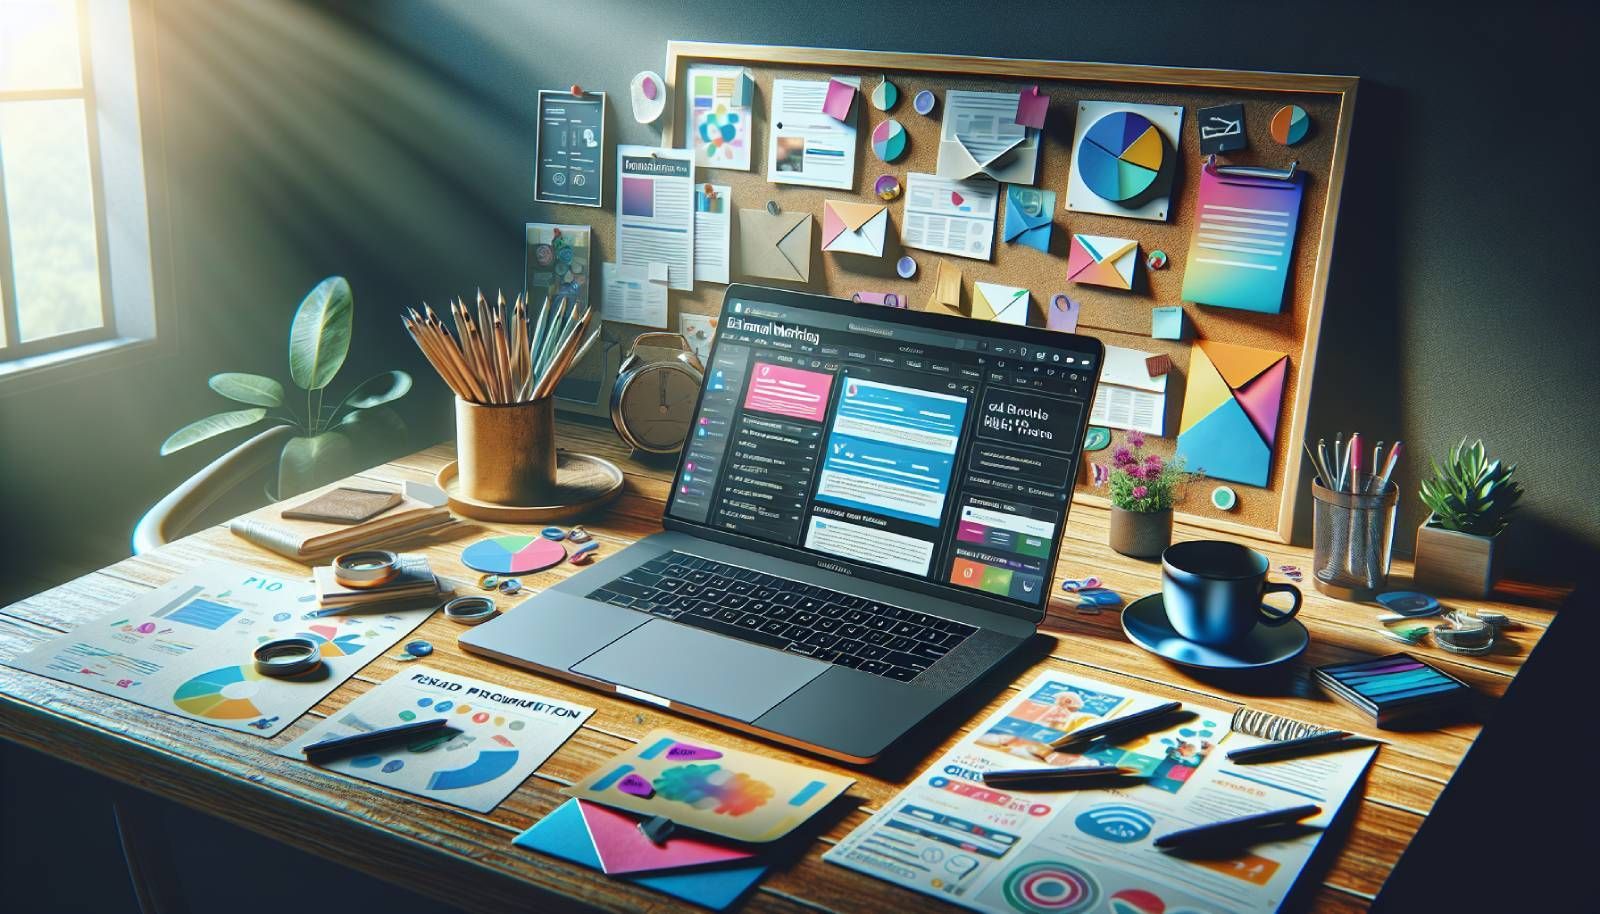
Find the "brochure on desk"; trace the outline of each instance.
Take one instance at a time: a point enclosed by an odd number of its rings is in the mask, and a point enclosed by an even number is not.
[[[1223,752],[1265,741],[1229,730],[1230,712],[1185,705],[1199,716],[1170,730],[1082,756],[1053,752],[1048,743],[1080,727],[1154,706],[1162,700],[1102,682],[1046,672],[963,739],[875,815],[823,856],[825,860],[983,912],[1078,914],[1107,911],[1176,914],[1233,914],[1276,911],[1314,850],[1321,833],[1255,846],[1231,859],[1192,861],[1171,857],[1151,845],[1158,835],[1223,819],[1314,802],[1324,810],[1310,825],[1327,826],[1371,760],[1374,747],[1257,766],[1235,766]],[[983,771],[1110,762],[1139,769],[1149,780],[1131,788],[1039,793],[994,790],[982,784]]]
[[[373,659],[407,636],[434,611],[434,607],[397,612],[307,617],[317,606],[311,582],[287,580],[258,569],[215,563],[182,576],[69,633],[39,645],[9,662],[14,667],[211,725],[267,737],[279,733]],[[309,639],[318,644],[324,665],[319,672],[293,679],[272,679],[255,671],[253,652],[260,643],[289,636]]]

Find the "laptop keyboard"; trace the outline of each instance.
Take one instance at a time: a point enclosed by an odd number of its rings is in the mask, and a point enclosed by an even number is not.
[[[674,551],[647,562],[591,592],[587,597],[768,647],[800,654],[899,681],[910,681],[978,630],[973,626],[773,575]]]

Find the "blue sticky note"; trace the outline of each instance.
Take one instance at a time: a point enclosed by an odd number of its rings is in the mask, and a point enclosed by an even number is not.
[[[765,865],[726,868],[722,867],[637,877],[618,877],[689,902],[716,910],[726,909],[746,893],[767,872]],[[601,864],[576,799],[571,799],[513,839],[512,844],[600,871]]]
[[[1153,339],[1178,340],[1183,339],[1184,323],[1184,313],[1181,306],[1155,307],[1152,311],[1152,326],[1151,335]]]

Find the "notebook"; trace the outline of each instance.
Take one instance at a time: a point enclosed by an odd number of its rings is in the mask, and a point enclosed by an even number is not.
[[[1372,714],[1380,728],[1387,728],[1404,720],[1456,710],[1473,694],[1467,684],[1406,653],[1398,653],[1376,659],[1317,667],[1313,670],[1314,679],[1332,693]]]
[[[442,503],[434,505],[406,493],[401,495],[398,504],[362,522],[351,523],[285,518],[285,505],[278,503],[269,505],[233,521],[230,526],[232,532],[250,542],[279,554],[308,564],[325,560],[351,549],[377,546],[450,522],[448,507]],[[341,485],[333,484],[316,491],[296,506],[311,505]]]

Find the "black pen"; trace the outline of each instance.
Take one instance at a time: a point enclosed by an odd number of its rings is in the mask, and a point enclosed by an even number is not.
[[[1309,804],[1270,812],[1249,815],[1173,832],[1157,837],[1153,843],[1157,848],[1172,849],[1199,846],[1231,846],[1244,843],[1256,832],[1276,826],[1287,825],[1321,813],[1320,806]]]
[[[1099,764],[1088,766],[1060,767],[1037,769],[1010,769],[985,772],[981,777],[984,783],[991,786],[1014,786],[1020,783],[1040,784],[1079,781],[1112,776],[1126,776],[1139,774],[1139,769],[1119,765]]]
[[[1352,735],[1346,731],[1333,730],[1296,739],[1274,742],[1232,750],[1225,755],[1228,760],[1240,764],[1249,764],[1308,754],[1326,749]],[[1365,743],[1352,743],[1353,747]]]
[[[1182,708],[1182,702],[1172,701],[1146,710],[1089,726],[1068,734],[1051,743],[1051,748],[1055,750],[1063,750],[1067,747],[1082,744],[1112,734],[1123,735],[1123,731],[1134,731]]]
[[[446,728],[450,722],[448,718],[440,717],[344,736],[330,738],[301,747],[309,763],[319,764],[367,749]]]

